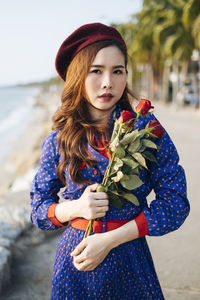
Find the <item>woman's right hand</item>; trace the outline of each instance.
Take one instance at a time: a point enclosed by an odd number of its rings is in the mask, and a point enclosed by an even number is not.
[[[77,201],[79,212],[80,217],[82,217],[88,220],[104,217],[109,207],[108,195],[104,192],[96,192],[96,187],[97,189],[98,183],[87,186],[82,195]]]

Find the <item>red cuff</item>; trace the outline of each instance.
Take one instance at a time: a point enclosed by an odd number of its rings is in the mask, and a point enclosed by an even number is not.
[[[52,203],[48,209],[48,211],[47,216],[50,221],[55,225],[60,227],[67,226],[69,222],[62,223],[61,224],[58,220],[55,215],[55,209],[58,204],[59,203],[53,203],[53,205]]]
[[[139,233],[139,238],[149,234],[149,232],[146,218],[143,212],[142,212],[134,219],[137,225]]]

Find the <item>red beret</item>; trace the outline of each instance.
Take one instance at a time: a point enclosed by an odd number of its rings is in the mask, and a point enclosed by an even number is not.
[[[79,51],[89,45],[102,40],[112,40],[116,41],[122,45],[127,52],[126,45],[122,37],[118,31],[113,27],[109,26],[99,23],[91,23],[82,26],[77,29],[66,39],[64,41],[59,49],[57,54],[55,63],[56,69],[60,77],[65,81],[65,79],[67,68],[74,57]]]

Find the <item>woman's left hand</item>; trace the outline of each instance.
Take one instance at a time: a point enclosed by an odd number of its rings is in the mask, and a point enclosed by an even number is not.
[[[90,271],[95,269],[104,259],[108,254],[112,248],[109,241],[108,237],[106,233],[99,233],[92,235],[85,238],[80,242],[72,252],[70,255],[73,256],[73,263],[76,268],[80,271]]]

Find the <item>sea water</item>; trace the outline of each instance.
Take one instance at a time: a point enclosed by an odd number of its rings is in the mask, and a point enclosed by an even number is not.
[[[25,129],[28,124],[32,120],[34,112],[34,98],[38,92],[38,89],[31,87],[1,87],[0,90],[0,151],[0,163],[4,157],[8,155],[12,152],[14,152],[13,146],[15,141],[18,139]]]

